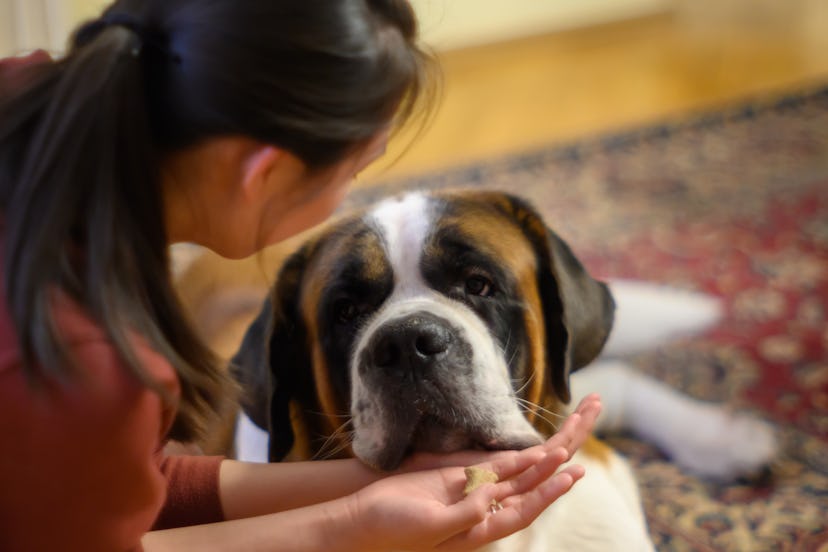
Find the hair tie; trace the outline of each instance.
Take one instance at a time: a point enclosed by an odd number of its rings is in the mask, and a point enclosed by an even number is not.
[[[80,28],[75,37],[75,45],[80,47],[85,45],[93,40],[104,30],[113,26],[122,27],[132,32],[137,39],[130,52],[133,57],[140,57],[145,47],[149,47],[169,57],[176,63],[180,63],[180,57],[169,51],[164,40],[159,32],[149,30],[141,20],[130,14],[122,12],[105,14],[102,18],[90,22]]]
[[[127,29],[134,33],[138,39],[138,43],[132,46],[131,53],[134,57],[140,57],[144,44],[148,42],[148,34],[144,27],[138,19],[131,15],[123,12],[121,13],[108,14],[101,19],[102,25],[101,30],[108,27],[117,26]]]

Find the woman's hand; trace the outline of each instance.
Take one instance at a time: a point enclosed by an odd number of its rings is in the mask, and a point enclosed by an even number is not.
[[[567,491],[585,473],[581,466],[571,466],[555,473],[571,456],[588,436],[600,411],[600,400],[594,395],[585,399],[567,420],[559,432],[544,444],[524,450],[492,453],[478,452],[464,452],[448,455],[418,455],[406,464],[403,472],[372,484],[355,494],[350,501],[350,517],[358,550],[470,550],[506,536],[527,526],[548,506]],[[498,474],[499,482],[481,487],[464,498],[465,475],[463,467],[473,463]],[[410,470],[436,467],[422,472]],[[493,500],[499,506],[492,510]]]

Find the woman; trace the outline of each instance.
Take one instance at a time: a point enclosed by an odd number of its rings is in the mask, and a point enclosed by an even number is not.
[[[215,358],[188,326],[169,279],[168,244],[180,241],[197,242],[229,258],[240,258],[324,220],[339,203],[352,177],[382,153],[390,130],[411,115],[426,86],[428,59],[415,45],[416,27],[411,7],[404,0],[120,0],[75,33],[65,58],[9,69],[0,89],[0,227],[4,290],[0,311],[0,487],[0,550],[313,550],[470,549],[515,531],[527,524],[583,475],[582,468],[571,467],[552,475],[582,442],[600,408],[595,397],[585,401],[556,437],[539,447],[520,452],[413,457],[402,472],[385,478],[350,460],[308,464],[251,465],[212,457],[163,457],[165,441],[195,438],[231,386]],[[463,464],[479,461],[506,480],[462,497]],[[486,509],[494,498],[505,506],[493,516]]]

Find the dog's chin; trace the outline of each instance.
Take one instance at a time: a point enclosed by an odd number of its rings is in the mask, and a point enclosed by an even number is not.
[[[472,427],[465,428],[450,425],[432,415],[423,415],[418,418],[413,417],[402,424],[398,424],[393,434],[389,436],[385,444],[376,454],[369,458],[357,455],[363,462],[382,471],[392,471],[398,468],[405,458],[416,452],[449,453],[465,450],[520,450],[543,443],[538,434],[530,433],[510,434],[495,436],[485,429]]]
[[[422,418],[413,435],[411,451],[416,452],[448,453],[466,449],[479,448],[480,432],[470,428],[460,428],[449,425],[430,415],[426,415]]]

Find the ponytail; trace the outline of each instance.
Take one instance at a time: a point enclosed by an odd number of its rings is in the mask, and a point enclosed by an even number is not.
[[[153,348],[170,361],[181,378],[181,402],[171,436],[182,441],[198,436],[201,424],[220,402],[226,380],[216,359],[191,330],[171,284],[160,186],[159,153],[154,145],[149,111],[145,41],[128,25],[95,23],[81,28],[75,36],[75,45],[65,59],[33,69],[25,90],[0,101],[0,207],[4,220],[4,277],[6,301],[19,335],[25,374],[34,382],[44,377],[66,382],[77,369],[60,338],[53,311],[56,290],[81,303],[104,329],[127,366],[140,381],[159,392],[168,403],[173,400],[143,369],[134,352],[131,330],[145,337]]]

